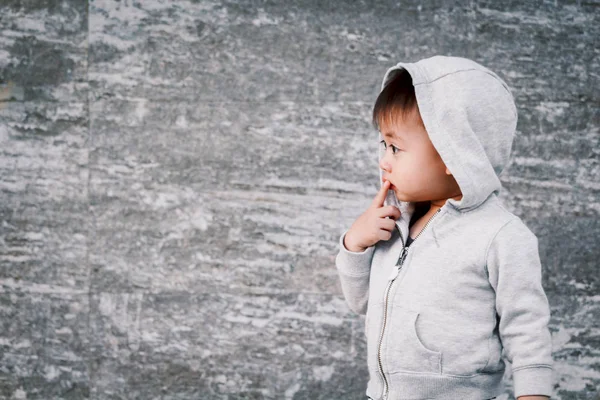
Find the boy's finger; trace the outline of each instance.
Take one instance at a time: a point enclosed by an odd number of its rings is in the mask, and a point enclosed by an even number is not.
[[[375,197],[373,202],[373,206],[377,207],[381,207],[384,205],[384,201],[386,197],[387,192],[389,188],[390,184],[388,180],[385,180],[383,184],[378,192]]]
[[[382,207],[381,210],[381,216],[385,218],[390,219],[396,220],[401,216],[401,212],[398,208],[398,207],[391,205],[386,206],[388,207]]]

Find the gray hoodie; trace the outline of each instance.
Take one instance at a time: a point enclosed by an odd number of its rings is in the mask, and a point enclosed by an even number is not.
[[[542,273],[537,238],[521,219],[503,206],[498,196],[502,186],[498,176],[508,163],[517,122],[517,111],[510,89],[498,75],[474,61],[458,57],[435,56],[412,63],[400,63],[388,69],[383,79],[382,90],[392,69],[405,68],[411,75],[421,116],[431,141],[460,187],[463,195],[462,200],[448,199],[409,247],[404,247],[415,204],[398,201],[393,191],[388,191],[384,205],[396,205],[403,212],[390,239],[381,241],[361,252],[351,252],[342,244],[347,230],[339,238],[339,251],[335,261],[345,301],[354,312],[365,315],[369,378],[366,395],[373,399],[445,399],[482,400],[503,394],[504,357],[511,363],[515,397],[526,395],[551,395],[553,386],[552,351],[551,335],[548,326],[550,315],[549,304],[541,283]],[[383,171],[379,170],[380,185]]]

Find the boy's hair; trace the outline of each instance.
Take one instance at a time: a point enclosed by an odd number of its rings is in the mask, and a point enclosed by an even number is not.
[[[406,69],[402,68],[391,71],[389,75],[387,82],[383,90],[379,94],[374,106],[372,123],[375,129],[380,131],[382,122],[388,125],[401,121],[405,121],[408,115],[418,119],[419,124],[424,127],[418,108],[412,78]]]

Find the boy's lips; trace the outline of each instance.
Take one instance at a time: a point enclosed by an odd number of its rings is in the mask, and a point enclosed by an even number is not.
[[[392,182],[388,180],[390,183],[389,190],[394,190],[395,188],[395,186],[391,183]],[[388,179],[382,179],[382,183],[383,183]]]

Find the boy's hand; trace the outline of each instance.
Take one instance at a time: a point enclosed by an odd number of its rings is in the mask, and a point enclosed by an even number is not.
[[[367,248],[375,244],[381,240],[388,240],[392,237],[392,232],[395,226],[395,220],[400,217],[401,212],[396,206],[384,206],[384,202],[390,183],[386,179],[381,188],[375,197],[370,207],[361,215],[356,220],[345,235],[344,244],[349,251],[358,252],[363,252]]]

